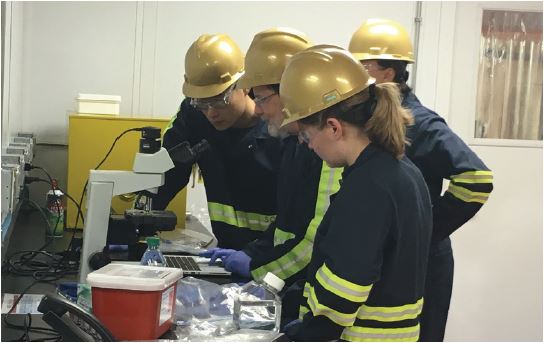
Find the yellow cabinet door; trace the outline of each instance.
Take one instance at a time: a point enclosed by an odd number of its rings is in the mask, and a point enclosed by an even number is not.
[[[170,118],[138,118],[101,115],[74,114],[69,116],[68,165],[68,176],[67,191],[76,201],[80,200],[84,185],[89,176],[89,171],[97,166],[106,155],[114,141],[121,133],[128,129],[149,126],[159,127],[162,131],[170,122]],[[135,131],[125,134],[117,142],[111,153],[102,165],[99,170],[132,170],[134,158],[139,148],[140,132]],[[184,228],[185,222],[186,196],[185,187],[172,201],[167,209],[174,211],[177,216],[177,227]],[[112,197],[112,213],[122,214],[124,210],[131,207],[135,198],[133,194]],[[72,202],[68,200],[66,224],[66,228],[75,228],[77,208]],[[83,200],[82,209],[84,215],[86,208],[86,195]],[[78,229],[83,227],[81,219],[78,220]]]

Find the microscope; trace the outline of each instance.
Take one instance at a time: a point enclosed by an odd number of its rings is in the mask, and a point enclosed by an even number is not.
[[[125,211],[124,215],[110,215],[111,201],[113,196],[143,191],[146,195],[152,195],[157,193],[159,187],[164,184],[164,173],[174,167],[174,163],[194,163],[200,154],[209,149],[209,144],[205,139],[192,147],[185,141],[175,146],[168,151],[161,146],[160,129],[155,127],[143,127],[141,131],[139,150],[135,157],[132,171],[108,170],[91,170],[87,190],[87,211],[83,234],[83,243],[81,252],[79,282],[85,284],[87,275],[95,268],[100,267],[100,261],[103,257],[104,248],[109,244],[129,244],[138,242],[138,236],[148,236],[153,235],[158,231],[167,231],[174,230],[178,219],[172,211],[159,211],[151,210],[152,196],[147,196],[143,210],[131,209]]]

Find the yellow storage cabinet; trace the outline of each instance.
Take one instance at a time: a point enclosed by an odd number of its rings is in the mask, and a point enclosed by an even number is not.
[[[102,115],[74,114],[69,116],[68,165],[68,178],[67,191],[77,202],[81,198],[84,184],[88,179],[90,170],[96,167],[105,156],[116,138],[127,129],[148,126],[154,126],[163,129],[169,124],[171,118],[139,118]],[[132,170],[134,157],[139,147],[140,132],[128,132],[119,139],[109,156],[99,170]],[[182,189],[172,201],[167,209],[174,211],[177,216],[177,228],[184,228],[185,222],[186,196],[186,189]],[[112,209],[114,213],[122,214],[124,210],[131,207],[135,198],[134,194],[116,196],[112,198]],[[77,208],[70,200],[67,204],[67,212],[66,225],[69,229],[75,227]],[[82,211],[86,213],[86,195],[83,200]],[[83,225],[80,218],[77,226],[82,229]]]

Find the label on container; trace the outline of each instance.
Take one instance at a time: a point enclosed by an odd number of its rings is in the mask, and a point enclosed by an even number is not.
[[[160,326],[170,319],[172,315],[174,307],[174,291],[175,283],[174,285],[165,290],[162,294],[161,304],[160,311],[159,326]]]

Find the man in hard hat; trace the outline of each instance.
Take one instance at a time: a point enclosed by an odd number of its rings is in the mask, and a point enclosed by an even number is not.
[[[451,245],[449,236],[475,215],[487,200],[493,188],[493,174],[480,159],[447,125],[444,119],[431,110],[423,106],[407,84],[408,78],[407,64],[413,63],[412,43],[407,32],[400,24],[390,20],[378,19],[369,19],[353,34],[348,49],[363,65],[371,76],[375,78],[377,83],[396,82],[401,91],[403,106],[410,109],[415,119],[415,124],[408,129],[407,138],[410,143],[407,147],[406,154],[422,172],[430,192],[433,208],[433,233],[427,274],[421,323],[420,341],[443,341],[452,291],[454,263]],[[450,181],[448,189],[441,195],[444,178]]]
[[[285,281],[287,286],[303,278],[311,256],[313,242],[316,230],[329,204],[329,196],[338,190],[342,170],[328,167],[316,154],[298,140],[298,124],[292,123],[280,128],[285,117],[282,111],[283,107],[279,97],[279,85],[284,68],[291,56],[312,46],[305,34],[290,28],[273,28],[258,33],[254,37],[245,57],[245,73],[237,83],[237,88],[250,89],[256,106],[255,112],[268,123],[268,133],[283,141],[283,152],[278,180],[277,218],[264,237],[249,244],[242,251],[216,249],[203,254],[213,259],[222,258],[227,269],[235,273],[258,280],[262,279],[267,272],[271,272]],[[298,316],[298,305],[294,310]]]
[[[266,124],[255,114],[255,104],[244,89],[236,89],[236,83],[244,73],[244,57],[238,45],[226,34],[206,34],[201,36],[191,45],[186,54],[183,93],[186,97],[181,104],[179,111],[165,130],[163,138],[163,146],[168,149],[187,141],[191,147],[205,139],[211,147],[199,156],[197,162],[203,177],[212,229],[221,247],[239,249],[261,236],[275,218],[276,204],[277,172],[281,150],[279,142],[266,134]],[[163,209],[180,190],[187,185],[191,173],[192,163],[177,163],[175,168],[166,173],[165,181],[153,203],[154,208]]]

